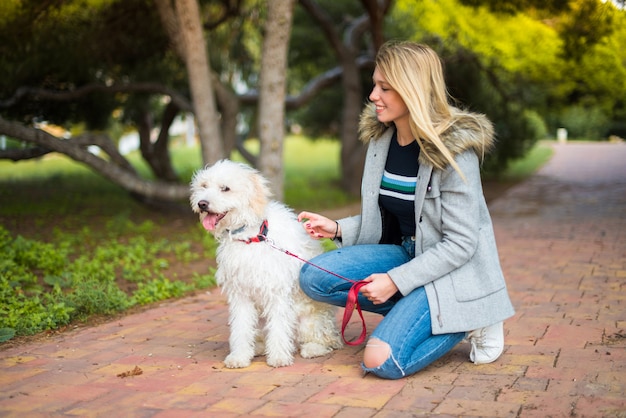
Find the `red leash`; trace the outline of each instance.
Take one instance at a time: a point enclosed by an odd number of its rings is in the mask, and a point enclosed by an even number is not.
[[[358,299],[359,289],[370,282],[357,281],[347,278],[313,263],[285,249],[276,246],[274,242],[267,237],[268,227],[268,223],[265,219],[260,228],[259,234],[247,240],[239,240],[248,244],[255,242],[265,242],[273,248],[327,273],[349,282],[353,284],[348,293],[347,299],[342,322],[341,334],[344,342],[348,345],[355,346],[364,342],[366,335],[366,325]],[[345,337],[345,330],[351,318],[354,309],[356,309],[361,319],[362,329],[360,336],[353,342],[347,341]]]

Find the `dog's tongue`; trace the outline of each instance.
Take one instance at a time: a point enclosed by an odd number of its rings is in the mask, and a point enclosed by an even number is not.
[[[204,228],[208,231],[210,231],[214,230],[218,219],[218,215],[216,214],[210,213],[206,215],[202,221],[202,224]]]

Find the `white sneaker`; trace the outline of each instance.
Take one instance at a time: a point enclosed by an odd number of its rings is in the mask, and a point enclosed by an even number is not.
[[[470,360],[476,364],[485,364],[493,362],[499,358],[503,351],[504,347],[504,343],[503,322],[499,322],[493,325],[475,330],[469,333],[467,337],[471,345]]]

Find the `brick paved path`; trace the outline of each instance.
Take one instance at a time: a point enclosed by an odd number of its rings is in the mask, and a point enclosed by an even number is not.
[[[506,323],[506,351],[495,364],[476,366],[468,361],[469,344],[462,343],[451,353],[419,374],[400,381],[384,381],[369,375],[364,378],[358,366],[362,347],[347,347],[325,358],[307,360],[297,357],[295,366],[277,369],[268,368],[261,357],[245,370],[226,370],[221,363],[227,352],[227,310],[218,291],[169,303],[95,327],[79,329],[42,341],[0,351],[0,417],[114,416],[133,417],[234,417],[238,416],[345,417],[470,416],[499,417],[626,417],[626,144],[570,144],[555,146],[555,157],[540,173],[491,204],[504,269],[518,314]],[[134,369],[137,365],[143,374],[124,378],[117,375]],[[368,327],[373,328],[378,318],[368,314]],[[355,337],[359,330],[356,324],[349,330]]]

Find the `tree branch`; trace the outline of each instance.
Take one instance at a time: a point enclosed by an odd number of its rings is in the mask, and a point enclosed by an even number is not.
[[[326,37],[334,51],[338,56],[342,55],[343,46],[340,35],[335,29],[335,25],[331,18],[315,1],[309,0],[299,0],[299,2],[316,22],[317,21],[319,26],[325,34]]]
[[[286,106],[288,110],[295,110],[307,104],[322,90],[331,86],[342,78],[343,74],[343,67],[337,66],[315,77],[308,82],[296,96],[288,96],[286,99]],[[245,105],[256,105],[258,98],[258,91],[251,90],[246,93],[239,96],[240,102]],[[359,69],[372,69],[374,65],[374,61],[372,57],[368,55],[357,58],[356,64]]]
[[[133,174],[137,174],[133,166],[129,163],[127,159],[123,157],[114,143],[107,135],[99,133],[91,133],[87,132],[67,140],[65,140],[85,149],[89,146],[93,145],[97,146],[105,152],[109,157],[112,163],[116,164],[121,168]]]
[[[149,199],[170,201],[187,199],[189,195],[188,187],[157,181],[150,181],[142,179],[137,174],[93,154],[86,150],[83,145],[73,141],[60,139],[42,130],[25,126],[16,122],[8,121],[0,116],[0,132],[17,139],[23,140],[51,150],[65,154],[76,161],[87,165],[106,178],[128,190]]]
[[[62,91],[31,87],[19,87],[11,98],[0,101],[0,108],[8,108],[14,106],[20,101],[29,96],[40,100],[63,101],[69,101],[76,100],[94,92],[115,93],[142,93],[161,94],[170,97],[172,102],[176,104],[182,111],[193,111],[192,105],[185,97],[174,90],[158,83],[144,82],[135,83],[106,85],[93,83],[84,85],[75,89]]]
[[[14,161],[18,161],[37,158],[41,157],[52,152],[52,150],[42,147],[29,147],[27,148],[15,148],[3,150],[0,150],[0,159],[6,159]]]

